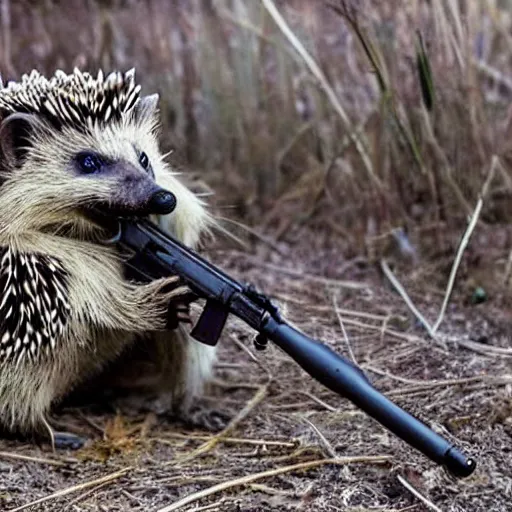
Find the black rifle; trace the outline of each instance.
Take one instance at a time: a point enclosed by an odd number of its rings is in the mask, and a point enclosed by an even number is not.
[[[255,342],[257,348],[263,349],[269,340],[273,341],[314,378],[331,390],[348,399],[400,438],[457,477],[467,477],[475,470],[476,462],[462,453],[453,445],[395,404],[374,388],[359,368],[318,341],[310,338],[287,323],[281,316],[276,306],[264,295],[255,290],[254,286],[241,284],[188,248],[162,231],[150,221],[137,219],[119,219],[119,233],[109,241],[134,254],[127,264],[139,280],[147,281],[178,274],[196,296],[206,300],[202,313],[191,334],[196,340],[209,345],[216,345],[229,315],[233,314],[258,332]]]

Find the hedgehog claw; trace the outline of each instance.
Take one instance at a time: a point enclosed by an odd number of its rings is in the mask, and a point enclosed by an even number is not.
[[[86,441],[85,439],[74,434],[66,432],[54,432],[54,444],[56,449],[66,449],[77,450],[83,447]]]

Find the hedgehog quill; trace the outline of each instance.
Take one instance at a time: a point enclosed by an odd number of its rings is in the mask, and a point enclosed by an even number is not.
[[[6,433],[48,437],[58,446],[67,446],[77,436],[55,430],[47,419],[52,407],[81,384],[111,367],[114,374],[117,363],[127,372],[130,365],[150,364],[142,388],[158,390],[167,406],[186,414],[211,374],[216,350],[189,337],[183,325],[188,322],[188,307],[194,296],[177,275],[139,285],[128,278],[118,251],[99,243],[105,232],[98,218],[120,215],[147,216],[162,229],[190,247],[199,247],[202,235],[216,225],[206,206],[178,177],[165,162],[158,145],[158,95],[142,96],[133,70],[95,76],[75,69],[70,75],[59,70],[48,79],[36,71],[0,88],[0,426]],[[127,387],[138,387],[129,377]],[[143,364],[138,359],[139,354],[146,354]]]

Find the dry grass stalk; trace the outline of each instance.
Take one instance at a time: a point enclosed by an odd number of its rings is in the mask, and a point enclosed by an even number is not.
[[[395,276],[389,267],[385,260],[381,260],[380,264],[382,269],[384,273],[395,289],[397,291],[411,311],[424,327],[427,331],[429,335],[434,341],[439,342],[439,339],[436,335],[431,325],[425,318],[414,304],[413,302],[402,285]]]
[[[330,457],[334,459],[337,457],[336,451],[332,445],[320,431],[318,427],[314,423],[308,419],[304,417],[300,418],[309,425],[313,430],[320,440],[325,450]]]
[[[55,466],[68,466],[69,463],[57,460],[50,459],[46,458],[34,457],[17,453],[0,451],[0,458],[4,458],[8,459],[24,461],[50,465]]]
[[[209,505],[194,508],[192,512],[198,512],[212,510],[220,510],[219,508],[222,504],[226,502],[226,497],[222,499]]]
[[[323,72],[306,50],[304,46],[295,35],[279,12],[272,0],[262,0],[263,4],[283,33],[304,60],[310,70],[317,79],[326,93],[333,107],[344,123],[350,133],[350,136],[358,151],[370,177],[381,187],[383,186],[373,170],[373,166],[365,147],[349,119],[347,114],[338,100],[334,91],[328,82]]]
[[[512,348],[502,347],[496,347],[488,344],[482,343],[475,341],[459,339],[454,339],[453,341],[458,344],[468,349],[481,354],[485,355],[489,357],[512,357]]]
[[[338,409],[328,404],[327,403],[311,393],[303,390],[302,394],[303,394],[322,407],[331,412],[336,412]]]
[[[312,311],[322,312],[326,313],[332,311],[332,307],[328,306],[317,305],[297,298],[290,294],[278,293],[274,293],[273,296],[286,302],[288,302]],[[349,316],[368,319],[369,320],[374,320],[380,322],[384,321],[389,318],[389,315],[375,314],[377,313],[370,313],[366,311],[353,310],[337,306],[336,312],[343,316]],[[400,315],[395,315],[394,318],[400,318]]]
[[[442,512],[442,510],[424,496],[406,480],[406,479],[399,475],[397,475],[397,478],[402,485],[413,494],[429,508],[437,512]]]
[[[373,464],[379,464],[389,462],[393,457],[383,455],[383,456],[350,457],[318,460],[301,463],[261,472],[224,482],[213,486],[204,490],[191,494],[180,500],[168,506],[161,508],[156,512],[172,512],[201,499],[232,488],[250,484],[258,480],[292,472],[306,470],[328,464],[343,465],[354,463]]]
[[[228,444],[242,444],[260,446],[271,446],[287,448],[292,448],[296,446],[297,443],[272,440],[268,439],[258,439],[238,438],[222,436],[222,442]],[[210,441],[212,436],[203,435],[181,434],[183,433],[169,432],[167,437],[186,440],[193,440]],[[160,442],[166,441],[165,439],[157,438],[152,438],[153,441]]]
[[[343,335],[345,341],[351,358],[353,362],[353,363],[357,365],[357,362],[354,354],[346,331],[343,322],[338,306],[337,301],[335,296],[333,296],[334,307]]]
[[[109,480],[108,482],[104,482],[81,494],[72,500],[68,503],[67,504],[68,509],[72,509],[77,503],[79,503],[94,494],[98,491],[109,486],[111,482]]]
[[[449,379],[438,381],[426,382],[405,388],[400,388],[391,390],[386,394],[389,396],[403,396],[419,392],[427,392],[437,388],[463,386],[468,387],[467,384],[481,383],[486,387],[491,387],[506,386],[512,383],[512,376],[505,375],[496,377],[481,376],[458,379]]]
[[[13,509],[9,512],[19,512],[46,502],[56,500],[73,493],[79,491],[92,487],[111,482],[127,474],[132,468],[128,467],[100,478],[79,484],[66,488],[34,501]]]
[[[467,246],[478,221],[483,205],[484,199],[486,196],[491,183],[494,178],[497,166],[499,162],[497,157],[493,155],[491,166],[486,180],[483,186],[475,209],[468,226],[463,236],[456,255],[452,268],[447,286],[445,295],[438,318],[431,330],[435,333],[438,329],[444,317],[448,302],[452,292],[457,272],[464,252]]]
[[[443,338],[439,338],[436,334],[443,320],[454,285],[456,275],[462,259],[462,257],[478,221],[483,207],[483,203],[491,183],[493,181],[499,161],[497,157],[493,155],[491,166],[487,177],[481,191],[477,204],[462,238],[453,263],[440,312],[436,321],[433,326],[429,323],[414,304],[401,284],[394,275],[385,261],[381,259],[381,267],[384,273],[407,305],[427,331],[430,337],[437,342],[443,342]]]
[[[244,407],[229,423],[221,432],[208,440],[190,453],[186,455],[168,463],[167,465],[181,465],[207,453],[214,449],[221,441],[231,433],[266,396],[268,392],[269,383],[264,384],[266,385],[261,386],[257,392],[249,402]]]
[[[7,72],[11,73],[14,69],[12,61],[11,50],[11,19],[10,0],[0,0],[0,18],[2,30],[3,56],[4,64]],[[2,73],[0,73],[0,88],[2,85]]]

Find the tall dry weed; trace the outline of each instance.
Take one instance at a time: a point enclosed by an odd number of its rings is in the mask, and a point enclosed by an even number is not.
[[[160,92],[166,147],[175,149],[173,160],[193,170],[218,192],[220,206],[230,207],[226,214],[265,225],[278,223],[283,233],[292,223],[321,218],[354,235],[355,244],[397,226],[447,226],[464,224],[477,199],[493,155],[500,157],[500,171],[491,186],[481,220],[488,222],[511,221],[510,130],[509,100],[512,95],[512,12],[510,2],[504,0],[432,2],[421,0],[372,2],[285,0],[272,2],[306,53],[314,60],[343,110],[344,118],[303,58],[261,1],[245,0],[136,1],[132,0],[2,1],[2,46],[0,68],[5,81],[35,68],[45,72],[77,66],[91,70],[135,67],[146,91]]]

